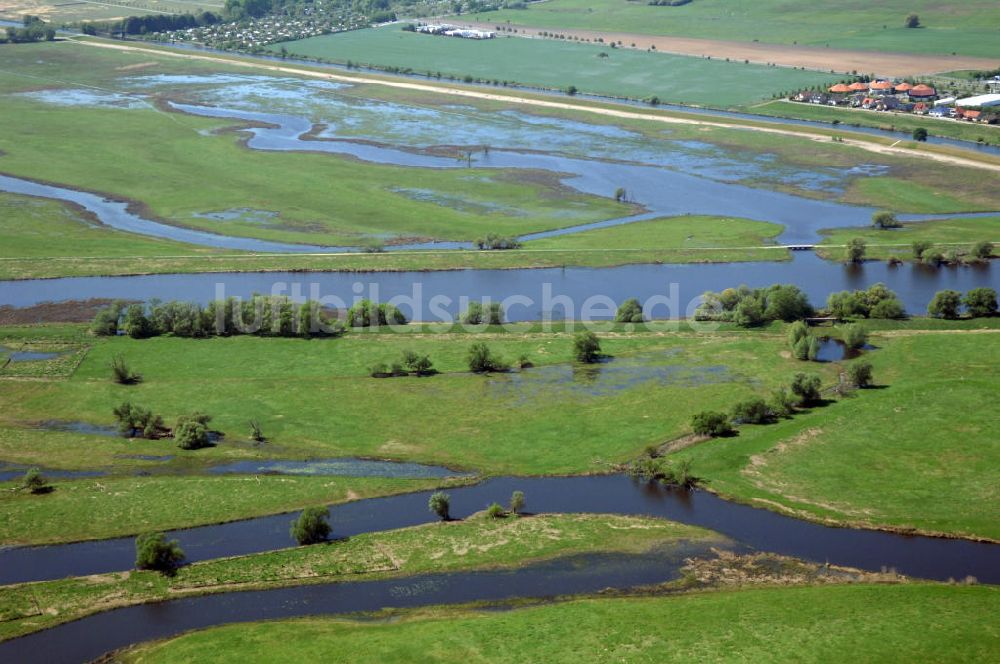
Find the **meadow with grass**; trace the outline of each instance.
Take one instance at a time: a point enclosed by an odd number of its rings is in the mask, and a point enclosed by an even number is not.
[[[556,662],[643,660],[686,662],[695,659],[725,660],[744,657],[765,661],[823,662],[842,657],[847,650],[874,660],[930,657],[934,659],[964,661],[988,660],[998,645],[995,630],[981,628],[981,617],[995,611],[1000,599],[995,588],[916,584],[908,585],[851,585],[827,587],[755,588],[647,598],[587,599],[505,611],[485,611],[472,608],[435,608],[386,614],[376,621],[323,618],[236,625],[192,633],[124,652],[125,662],[167,662],[190,659],[212,662],[237,662],[239,649],[249,646],[294,661],[306,662],[316,657],[355,662],[403,662],[428,657],[441,662],[497,662],[542,660]]]
[[[469,15],[475,19],[500,25],[507,23],[557,30],[576,28],[724,40],[924,54],[953,54],[1000,58],[994,32],[1000,23],[1000,10],[989,0],[938,2],[930,0],[892,0],[875,3],[847,2],[821,8],[809,0],[762,0],[750,3],[734,3],[727,0],[696,0],[680,6],[656,6],[622,0],[550,0],[543,3],[529,3],[526,8]],[[910,13],[919,15],[921,28],[906,28],[905,22]]]
[[[758,65],[611,48],[602,44],[567,43],[540,39],[498,38],[484,41],[444,38],[400,30],[399,24],[380,28],[347,32],[272,45],[273,53],[283,49],[293,55],[345,64],[373,65],[382,68],[404,68],[415,73],[471,80],[508,81],[528,86],[565,90],[572,86],[581,92],[617,97],[648,99],[654,96],[665,102],[724,107],[749,103],[766,98],[778,91],[836,82],[834,75]]]

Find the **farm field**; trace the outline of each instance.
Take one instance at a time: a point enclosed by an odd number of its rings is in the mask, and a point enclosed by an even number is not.
[[[484,41],[445,38],[402,31],[397,24],[376,29],[354,31],[274,45],[270,49],[276,53],[283,46],[290,54],[342,63],[368,64],[409,69],[418,73],[432,72],[462,78],[468,76],[478,79],[512,81],[525,85],[565,90],[571,85],[583,92],[620,97],[644,99],[656,96],[663,101],[718,107],[746,104],[766,98],[779,91],[832,83],[838,78],[829,74],[619,49],[601,45],[511,38],[500,38]]]
[[[277,654],[288,661],[310,661],[314,656],[354,662],[402,662],[428,656],[439,662],[495,662],[543,660],[553,662],[640,660],[647,657],[660,661],[685,662],[701,658],[720,660],[743,656],[762,661],[827,662],[850,650],[875,660],[928,656],[940,660],[972,661],[989,659],[997,646],[996,631],[979,629],[978,618],[996,610],[999,594],[994,587],[957,587],[915,584],[911,585],[859,585],[728,590],[669,597],[589,599],[504,611],[443,608],[394,613],[391,620],[374,621],[320,618],[237,625],[192,633],[125,652],[125,662],[168,662],[177,661],[236,662],[235,648],[246,647]]]
[[[764,0],[752,3],[733,3],[726,0],[697,0],[679,7],[654,6],[617,0],[551,0],[547,2],[529,4],[526,9],[474,14],[467,17],[497,24],[509,23],[556,30],[577,28],[659,35],[669,35],[744,42],[758,42],[878,51],[973,56],[996,59],[1000,57],[995,32],[1000,25],[1000,10],[989,0],[939,3],[928,0],[893,0],[868,4],[842,0],[819,10],[811,0]],[[911,12],[919,15],[923,28],[906,29],[903,22]]]
[[[135,15],[197,13],[205,11],[221,12],[224,3],[216,0],[80,0],[73,2],[54,2],[50,0],[1,0],[0,5],[0,20],[20,21],[25,14],[38,16],[57,25],[64,23],[88,20],[104,20],[117,19]]]

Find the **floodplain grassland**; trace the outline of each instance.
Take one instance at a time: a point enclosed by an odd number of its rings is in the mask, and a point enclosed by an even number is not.
[[[124,661],[149,663],[191,661],[222,663],[243,661],[246,651],[263,652],[288,662],[330,661],[381,664],[419,660],[445,663],[539,661],[571,664],[580,662],[729,660],[823,662],[841,659],[846,651],[867,661],[894,661],[902,659],[966,662],[991,660],[1000,640],[995,628],[983,624],[983,616],[994,615],[1000,603],[1000,592],[993,586],[949,586],[933,584],[874,585],[863,584],[817,587],[767,587],[642,598],[595,598],[503,611],[484,611],[461,607],[444,607],[386,613],[383,620],[355,620],[321,617],[226,626],[182,635],[168,640],[140,645],[121,654]]]
[[[990,405],[1000,399],[1000,383],[993,368],[1000,340],[994,319],[967,322],[981,329],[907,330],[904,323],[875,324],[870,342],[878,349],[864,354],[864,360],[873,364],[876,389],[859,391],[853,396],[772,425],[743,427],[737,439],[716,439],[677,453],[680,458],[690,459],[708,489],[734,499],[817,520],[860,526],[877,524],[892,528],[1000,540],[1000,494],[994,478],[1000,452]]]
[[[954,250],[960,253],[968,253],[977,242],[988,241],[1000,247],[1000,217],[988,217],[958,218],[920,222],[906,222],[898,229],[879,230],[874,228],[864,229],[831,229],[824,232],[824,238],[817,248],[817,253],[822,257],[834,260],[843,260],[843,247],[851,238],[862,238],[866,244],[866,257],[873,259],[885,259],[896,257],[905,260],[914,260],[912,244],[919,241],[930,242],[934,250],[944,252]]]
[[[659,6],[615,0],[549,0],[542,3],[529,3],[526,9],[511,9],[471,15],[463,17],[501,25],[506,23],[557,30],[575,28],[736,41],[807,45],[823,47],[923,54],[959,55],[1000,58],[995,32],[1000,23],[1000,9],[990,0],[936,2],[932,0],[890,0],[876,3],[844,2],[820,11],[812,0],[763,0],[751,3],[734,3],[727,0],[696,0],[679,7]],[[903,22],[909,14],[918,14],[924,28],[906,29]]]
[[[533,562],[580,553],[635,553],[696,545],[700,550],[727,542],[722,536],[700,528],[653,518],[595,514],[514,516],[493,519],[481,513],[464,520],[356,535],[344,540],[251,555],[203,561],[179,568],[174,576],[166,577],[156,572],[132,571],[0,587],[0,641],[105,610],[185,596],[316,583],[353,582],[426,573],[478,569],[517,568]]]
[[[831,84],[840,79],[834,74],[624,49],[612,49],[609,45],[577,43],[542,39],[498,38],[490,40],[456,39],[403,31],[397,23],[379,28],[345,32],[272,45],[269,50],[276,52],[283,48],[292,55],[331,61],[407,69],[420,74],[439,73],[462,80],[467,76],[478,79],[516,82],[521,85],[564,90],[573,85],[582,92],[615,97],[646,99],[656,96],[662,101],[716,107],[750,104],[784,90]]]

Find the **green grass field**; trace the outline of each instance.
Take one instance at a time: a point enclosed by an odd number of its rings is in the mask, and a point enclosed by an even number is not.
[[[1000,539],[1000,497],[994,471],[1000,459],[1000,444],[994,434],[992,412],[975,404],[992,403],[1000,394],[992,367],[998,341],[996,330],[979,333],[920,332],[897,329],[875,334],[870,342],[880,349],[865,356],[873,365],[877,389],[861,391],[857,395],[775,425],[742,428],[737,439],[718,439],[677,453],[690,460],[711,489],[734,498],[808,517],[862,525],[881,524],[903,529],[912,528],[942,533]]]
[[[978,218],[959,218],[937,221],[904,223],[902,228],[889,230],[863,229],[834,229],[824,233],[824,238],[817,251],[823,257],[835,260],[843,259],[843,246],[852,238],[860,237],[867,243],[866,257],[876,259],[886,259],[893,256],[912,261],[912,242],[927,241],[935,245],[935,249],[944,252],[954,250],[960,253],[968,253],[974,243],[985,240],[1000,246],[1000,218],[994,217]]]
[[[680,7],[654,6],[626,0],[551,0],[530,4],[527,9],[474,14],[466,17],[499,25],[505,23],[555,29],[575,28],[739,41],[805,45],[867,50],[994,57],[1000,57],[996,31],[1000,24],[1000,10],[992,0],[980,0],[935,2],[931,0],[889,0],[876,3],[843,0],[821,8],[810,0],[759,0],[755,2],[734,2],[730,0],[697,0]],[[904,28],[904,20],[911,13],[918,14],[924,27],[916,30]]]
[[[600,45],[502,37],[486,41],[444,38],[402,31],[397,24],[377,29],[353,31],[272,45],[272,52],[284,47],[291,54],[343,63],[349,60],[356,63],[405,68],[421,73],[438,72],[461,79],[466,76],[487,80],[512,81],[525,85],[566,90],[571,84],[583,92],[613,96],[645,99],[656,95],[663,101],[719,107],[746,104],[768,97],[775,92],[837,81],[833,75],[782,68],[609,48]]]
[[[828,122],[839,122],[845,130],[854,125],[882,129],[909,132],[919,127],[925,128],[930,135],[951,138],[989,145],[1000,145],[1000,128],[994,126],[925,117],[911,114],[897,113],[888,114],[859,109],[840,108],[780,100],[754,106],[750,111],[754,113],[769,116]]]
[[[244,556],[206,561],[180,568],[174,577],[139,571],[0,587],[0,640],[35,631],[103,610],[185,596],[314,583],[351,582],[424,573],[475,569],[514,568],[531,562],[579,553],[641,553],[651,549],[680,551],[689,546],[703,552],[708,545],[725,544],[724,538],[704,529],[651,518],[604,515],[543,515],[492,519],[481,514],[465,520],[357,535],[346,540]]]
[[[996,627],[982,621],[1000,607],[1000,594],[995,587],[953,587],[937,585],[850,585],[829,587],[767,588],[636,599],[594,599],[497,612],[441,608],[402,613],[390,621],[353,621],[323,618],[235,625],[187,634],[161,643],[140,646],[126,654],[125,661],[155,664],[159,662],[240,662],[248,651],[263,652],[287,662],[327,661],[382,664],[417,660],[441,663],[535,661],[555,662],[736,661],[775,662],[830,662],[845,656],[867,662],[927,659],[942,662],[990,661],[1000,644]]]

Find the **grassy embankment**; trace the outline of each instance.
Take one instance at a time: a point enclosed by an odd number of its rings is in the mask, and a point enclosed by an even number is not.
[[[875,525],[1000,540],[1000,499],[994,471],[1000,458],[1000,443],[995,436],[991,409],[978,406],[1000,399],[1000,386],[992,369],[1000,340],[995,321],[985,321],[979,330],[910,331],[900,324],[887,324],[871,338],[878,350],[864,355],[873,365],[877,387],[774,425],[741,427],[739,438],[714,440],[677,453],[679,457],[690,459],[707,486],[723,495],[808,518],[865,526]]]
[[[815,3],[808,0],[767,0],[735,6],[728,0],[698,0],[679,7],[651,6],[640,3],[622,3],[615,0],[551,0],[543,3],[532,3],[525,9],[510,9],[462,17],[501,25],[507,23],[553,29],[575,28],[740,41],[754,41],[838,48],[945,55],[955,53],[968,56],[1000,57],[994,29],[1000,19],[1000,11],[992,0],[941,3],[930,0],[890,0],[885,2],[850,5],[850,11],[818,11]],[[911,13],[918,14],[925,28],[905,29],[903,20]]]
[[[245,556],[200,562],[180,568],[172,578],[157,573],[136,571],[0,587],[0,641],[112,608],[193,595],[316,583],[370,580],[387,577],[475,569],[516,568],[531,562],[580,553],[641,553],[655,548],[696,546],[700,550],[725,542],[725,538],[704,529],[652,518],[605,515],[545,515],[492,519],[480,514],[465,520],[353,536],[347,540]]]
[[[781,225],[737,219],[694,216],[661,219],[525,243],[525,249],[502,251],[421,251],[315,255],[311,256],[249,253],[225,251],[145,237],[88,223],[79,213],[57,202],[0,194],[0,225],[6,241],[0,249],[0,279],[14,279],[115,274],[145,274],[216,271],[344,270],[355,271],[537,268],[566,266],[603,267],[633,263],[731,262],[761,260],[788,260],[789,254],[784,248],[765,248],[781,230]]]
[[[908,132],[921,127],[926,129],[930,135],[951,138],[990,145],[1000,145],[1000,128],[992,126],[899,113],[888,114],[859,109],[836,108],[814,104],[799,103],[781,100],[753,106],[750,111],[756,114],[779,117],[826,122],[839,122],[844,129],[848,130],[853,126]]]
[[[188,661],[211,662],[241,662],[250,654],[263,653],[286,662],[308,662],[320,658],[330,661],[380,664],[418,660],[433,662],[508,662],[513,661],[580,662],[660,661],[677,662],[730,660],[824,662],[842,659],[846,652],[863,661],[929,660],[963,662],[991,660],[1000,644],[1000,634],[981,618],[997,612],[1000,595],[996,588],[911,584],[747,589],[663,597],[579,600],[500,612],[457,608],[436,608],[390,613],[379,621],[320,618],[233,625],[190,633],[162,642],[144,644],[124,653],[124,661],[149,663]]]
[[[476,79],[509,81],[528,86],[563,90],[572,85],[584,92],[608,96],[646,99],[657,95],[662,101],[719,107],[749,104],[781,91],[816,85],[829,85],[839,80],[838,76],[817,72],[623,49],[612,49],[607,45],[537,39],[500,38],[486,41],[443,38],[402,31],[398,24],[379,28],[346,32],[272,45],[271,50],[276,52],[282,47],[294,55],[341,63],[347,62],[407,69],[419,73],[439,73],[462,80],[466,75]]]
[[[781,325],[761,331],[671,332],[666,324],[653,324],[648,332],[602,327],[602,347],[615,358],[594,371],[572,366],[570,335],[520,325],[510,332],[442,333],[440,326],[414,327],[410,334],[354,335],[330,341],[237,338],[196,341],[170,338],[97,340],[71,378],[0,381],[0,459],[64,469],[106,467],[116,474],[145,469],[197,473],[210,463],[239,459],[369,456],[460,466],[491,474],[543,474],[606,471],[638,454],[646,447],[686,435],[692,413],[705,409],[726,410],[739,400],[786,384],[796,371],[817,372],[830,386],[841,368],[835,364],[808,364],[789,359]],[[951,322],[919,320],[907,323],[870,323],[878,349],[864,356],[874,364],[879,389],[865,390],[773,425],[743,428],[737,438],[716,440],[682,451],[711,490],[818,519],[1000,539],[997,515],[982,507],[998,503],[989,478],[1000,451],[990,437],[989,411],[967,407],[998,391],[987,362],[997,341],[994,320]],[[111,522],[117,534],[126,534],[177,515],[151,500],[149,511],[127,518],[98,486],[117,479],[59,481],[63,487],[43,498],[14,492],[1,499],[12,516],[2,530],[2,542],[92,538],[91,523]],[[213,426],[229,435],[218,447],[192,452],[179,451],[170,441],[135,441],[27,428],[32,421],[62,419],[112,424],[111,408],[127,399],[163,414],[167,421],[197,409],[214,415]],[[506,375],[482,376],[465,373],[465,348],[480,339],[509,360],[526,354],[538,367]],[[427,378],[371,379],[366,367],[398,358],[404,348],[428,354],[442,374]],[[136,387],[114,386],[107,377],[107,363],[119,352],[146,378]],[[231,518],[280,510],[282,483],[275,479],[275,499],[234,508]],[[288,510],[324,480],[288,478]],[[245,442],[246,421],[259,418],[270,445],[258,449]],[[160,465],[116,458],[122,453],[176,456]],[[227,480],[204,480],[205,491],[221,491]],[[6,331],[16,339],[31,338],[33,327]],[[186,526],[201,522],[201,515],[187,515]],[[73,499],[74,495],[95,496],[91,503]]]

